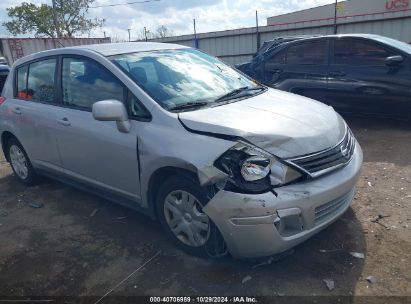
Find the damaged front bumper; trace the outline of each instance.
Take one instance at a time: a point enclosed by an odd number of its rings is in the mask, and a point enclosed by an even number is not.
[[[287,250],[304,241],[332,223],[348,209],[355,194],[355,185],[360,173],[363,157],[361,148],[357,142],[353,156],[348,165],[331,173],[315,179],[282,187],[275,189],[277,196],[270,192],[255,195],[238,193],[221,190],[213,197],[203,210],[216,224],[224,238],[230,252],[235,257],[240,258],[261,257],[276,254]]]

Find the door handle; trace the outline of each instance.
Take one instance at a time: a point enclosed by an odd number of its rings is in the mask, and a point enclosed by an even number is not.
[[[281,73],[284,71],[281,69],[274,69],[270,72],[275,73]]]
[[[342,71],[332,71],[334,72],[330,72],[329,75],[331,77],[342,77],[346,75],[346,73]]]
[[[69,118],[63,118],[59,120],[58,119],[58,123],[64,126],[70,126],[71,124],[69,120],[67,119]]]
[[[18,107],[16,107],[12,109],[12,112],[18,115],[21,115],[22,113],[21,109]]]

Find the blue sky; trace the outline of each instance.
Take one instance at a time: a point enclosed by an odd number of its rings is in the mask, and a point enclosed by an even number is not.
[[[160,25],[164,25],[173,30],[175,34],[192,34],[192,19],[196,18],[197,32],[205,32],[255,26],[255,10],[259,11],[259,25],[266,25],[267,17],[326,4],[333,3],[333,0],[162,0],[154,2],[141,4],[89,9],[90,17],[98,17],[107,19],[105,25],[102,29],[95,30],[91,36],[96,37],[102,37],[104,30],[108,36],[124,39],[128,37],[127,29],[131,28],[131,38],[136,40],[141,33],[144,26],[151,30]],[[0,23],[4,22],[7,18],[6,8],[14,5],[18,5],[24,1],[14,0],[2,0],[0,4]],[[93,5],[102,5],[129,2],[133,0],[96,0]],[[25,0],[37,4],[44,3],[51,3],[51,0]],[[8,36],[7,32],[1,25],[0,30],[0,37]]]

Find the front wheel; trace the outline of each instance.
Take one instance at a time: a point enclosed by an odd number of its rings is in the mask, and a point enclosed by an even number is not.
[[[18,140],[12,137],[7,144],[7,151],[11,166],[14,173],[20,182],[26,185],[33,185],[37,183],[38,177],[24,149]]]
[[[203,207],[208,201],[206,193],[202,187],[190,179],[184,177],[176,176],[165,181],[161,187],[157,197],[157,213],[161,224],[168,235],[174,242],[180,248],[191,255],[215,257],[224,255],[227,252],[224,240],[214,224],[208,216],[203,211]]]

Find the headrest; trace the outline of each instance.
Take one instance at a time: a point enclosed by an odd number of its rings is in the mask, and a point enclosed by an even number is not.
[[[130,72],[131,76],[140,84],[145,84],[147,81],[147,75],[145,69],[141,67],[135,67],[130,70]]]

